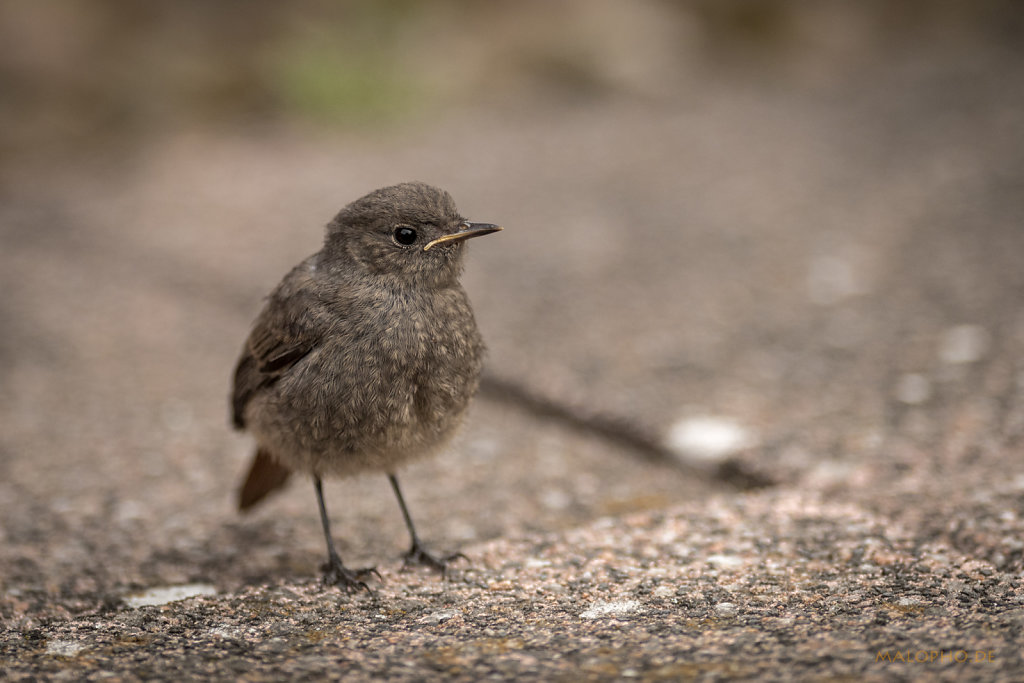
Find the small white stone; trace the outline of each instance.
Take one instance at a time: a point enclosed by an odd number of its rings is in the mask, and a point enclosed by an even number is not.
[[[667,445],[677,453],[710,461],[719,461],[730,455],[753,445],[755,439],[750,431],[733,419],[719,416],[704,416],[681,419],[671,426],[667,439]]]
[[[931,396],[931,384],[928,378],[923,375],[914,373],[908,373],[903,375],[898,379],[895,390],[896,398],[903,403],[911,405],[918,405],[927,401]]]
[[[831,487],[848,484],[855,471],[854,466],[848,462],[833,460],[824,460],[814,465],[806,474],[804,481],[815,488]]]
[[[161,605],[193,597],[214,595],[218,592],[214,586],[206,584],[188,584],[184,585],[152,588],[145,591],[124,597],[128,607],[136,608],[147,606]]]
[[[467,542],[476,540],[478,536],[477,529],[470,523],[462,519],[450,519],[445,526],[445,536],[458,541]]]
[[[738,609],[734,603],[728,602],[722,602],[715,605],[714,609],[716,614],[721,617],[732,617],[737,615]]]
[[[808,271],[806,283],[809,298],[813,303],[824,306],[833,305],[849,298],[865,293],[868,289],[863,273],[856,267],[855,260],[848,255],[822,255],[812,259]]]
[[[732,568],[742,566],[743,562],[742,558],[730,555],[718,554],[709,556],[706,561],[710,564],[713,564],[722,568]]]
[[[115,512],[115,517],[118,522],[125,524],[137,521],[143,518],[146,513],[145,507],[137,501],[131,500],[121,500],[117,506]]]
[[[242,632],[238,629],[223,627],[214,627],[208,631],[208,634],[215,637],[225,639],[236,639],[242,636]]]
[[[947,364],[963,364],[976,362],[982,359],[989,350],[991,339],[989,332],[983,327],[976,325],[959,325],[948,329],[944,332],[940,341],[939,356],[942,361]]]
[[[451,608],[436,611],[426,616],[420,620],[421,623],[432,624],[440,624],[453,618],[460,615],[459,610]]]
[[[652,595],[659,598],[670,598],[676,596],[676,589],[672,586],[663,584],[658,586],[652,591]]]
[[[70,657],[74,656],[86,648],[86,646],[78,642],[66,640],[51,640],[47,642],[45,654],[57,656]]]
[[[561,511],[567,509],[572,503],[572,497],[562,490],[554,488],[549,488],[542,492],[540,496],[540,502],[546,509],[554,511]]]
[[[592,604],[589,609],[580,614],[581,618],[588,619],[595,619],[605,617],[612,617],[625,616],[639,611],[640,603],[634,600],[624,600],[611,602],[599,601]]]

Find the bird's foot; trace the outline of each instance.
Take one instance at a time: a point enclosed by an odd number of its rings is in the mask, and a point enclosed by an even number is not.
[[[404,556],[404,563],[403,568],[407,568],[412,565],[417,565],[429,567],[440,572],[442,576],[446,575],[447,568],[450,563],[458,559],[462,559],[468,561],[468,557],[462,553],[458,552],[443,556],[437,556],[429,552],[418,542],[414,542],[411,548]]]
[[[372,567],[353,570],[346,568],[337,554],[332,554],[326,563],[322,564],[323,584],[338,586],[351,593],[365,590],[372,595],[373,591],[364,580],[375,575],[378,580],[383,580],[376,568]]]

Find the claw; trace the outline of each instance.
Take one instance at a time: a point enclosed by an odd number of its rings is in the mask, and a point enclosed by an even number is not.
[[[323,584],[338,586],[350,593],[365,590],[373,596],[374,591],[368,586],[364,579],[374,576],[379,580],[384,581],[375,567],[364,568],[355,570],[351,570],[345,567],[337,555],[332,555],[327,562],[322,565],[323,579]]]
[[[425,566],[441,572],[442,577],[446,576],[448,564],[458,559],[469,561],[469,559],[465,554],[458,552],[439,557],[432,554],[417,543],[416,542],[404,556],[404,560],[403,569],[413,565]]]

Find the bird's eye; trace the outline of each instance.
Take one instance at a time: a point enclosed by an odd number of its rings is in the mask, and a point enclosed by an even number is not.
[[[394,239],[398,244],[406,246],[413,244],[417,238],[417,233],[415,229],[406,226],[402,226],[395,229],[393,235]]]

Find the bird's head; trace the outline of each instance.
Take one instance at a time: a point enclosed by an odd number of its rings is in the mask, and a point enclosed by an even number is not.
[[[503,228],[491,224],[470,222],[460,216],[451,197],[447,192],[419,182],[410,182],[379,189],[349,204],[328,224],[323,256],[337,265],[362,269],[372,275],[393,280],[399,285],[420,286],[443,286],[456,281],[461,271],[465,239],[497,232]]]

